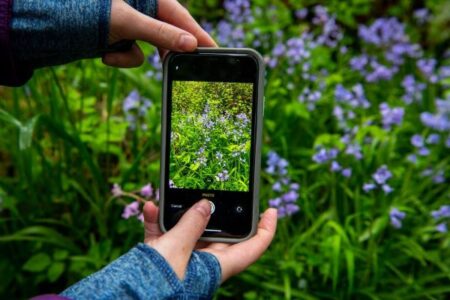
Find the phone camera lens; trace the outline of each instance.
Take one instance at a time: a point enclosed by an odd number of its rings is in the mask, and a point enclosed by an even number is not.
[[[175,68],[178,72],[179,69],[179,65],[176,65]]]

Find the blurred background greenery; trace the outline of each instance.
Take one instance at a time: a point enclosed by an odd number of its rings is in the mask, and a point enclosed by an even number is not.
[[[194,16],[223,46],[252,47],[261,52],[268,65],[266,76],[264,134],[261,209],[271,206],[279,207],[280,221],[276,238],[267,253],[247,271],[225,283],[216,295],[219,299],[448,299],[450,295],[450,238],[447,228],[450,218],[449,160],[450,146],[450,54],[449,50],[450,6],[449,1],[381,1],[359,0],[344,1],[194,0],[183,1]],[[69,65],[38,70],[31,81],[21,88],[0,88],[0,299],[26,298],[41,293],[57,292],[104,266],[143,239],[143,225],[137,218],[122,219],[123,207],[134,200],[127,197],[113,197],[111,187],[117,183],[123,190],[140,194],[144,185],[159,186],[161,71],[159,58],[152,47],[142,44],[149,60],[142,67],[130,70],[107,68],[98,61],[79,61]]]

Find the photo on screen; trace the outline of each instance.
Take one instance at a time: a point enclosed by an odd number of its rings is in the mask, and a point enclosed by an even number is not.
[[[244,192],[249,191],[252,107],[253,83],[225,82],[182,81],[172,81],[172,111],[171,115],[169,184],[170,188],[240,191]]]

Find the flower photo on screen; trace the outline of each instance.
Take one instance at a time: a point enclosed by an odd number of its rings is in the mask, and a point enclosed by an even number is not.
[[[172,102],[170,144],[170,167],[169,172],[171,187],[175,188],[238,191],[249,191],[251,136],[251,126],[253,87],[253,83],[180,81],[174,81],[172,88]]]

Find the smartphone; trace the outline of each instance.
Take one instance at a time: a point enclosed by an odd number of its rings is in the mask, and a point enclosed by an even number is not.
[[[264,64],[260,55],[253,49],[200,48],[193,53],[169,53],[163,63],[162,153],[161,159],[160,210],[160,228],[165,232],[174,226],[186,210],[201,199],[209,200],[212,207],[211,218],[201,240],[227,242],[238,242],[249,238],[255,234],[259,213],[259,189],[261,138],[263,110],[263,86]]]

